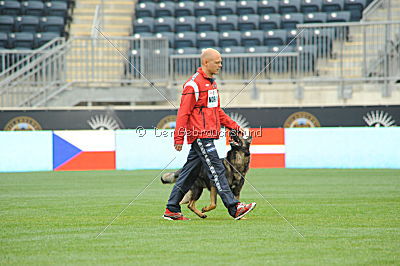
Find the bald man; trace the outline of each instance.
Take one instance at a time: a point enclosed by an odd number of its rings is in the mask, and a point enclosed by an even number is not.
[[[170,195],[163,218],[169,220],[190,220],[183,216],[181,212],[180,202],[195,182],[196,177],[190,175],[191,171],[201,164],[208,170],[208,176],[216,188],[218,193],[229,213],[234,219],[238,220],[251,211],[256,205],[256,203],[246,204],[242,203],[235,199],[227,181],[225,174],[225,168],[219,157],[214,144],[214,140],[219,138],[221,125],[230,129],[234,129],[243,132],[239,125],[230,118],[220,107],[220,100],[217,85],[213,76],[218,73],[222,66],[222,61],[220,53],[214,49],[208,48],[203,51],[201,55],[201,65],[195,74],[191,76],[183,86],[183,90],[180,107],[177,115],[176,128],[174,134],[174,146],[177,151],[181,151],[185,135],[188,143],[191,147],[187,160],[181,171],[180,175],[175,184]]]

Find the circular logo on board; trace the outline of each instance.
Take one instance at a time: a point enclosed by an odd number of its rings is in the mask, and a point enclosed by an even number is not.
[[[42,128],[38,122],[34,119],[30,117],[26,116],[20,116],[12,119],[7,123],[4,129],[6,131],[27,131],[42,130]]]
[[[306,112],[298,112],[291,114],[286,120],[284,124],[285,129],[286,128],[291,128],[310,127],[320,127],[320,124],[318,120],[315,116],[310,113]]]
[[[160,129],[175,129],[176,125],[176,115],[169,115],[160,120],[161,121],[157,124],[157,128]]]

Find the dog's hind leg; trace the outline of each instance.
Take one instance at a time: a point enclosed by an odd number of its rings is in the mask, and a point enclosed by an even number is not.
[[[207,215],[206,215],[196,208],[195,203],[197,202],[194,200],[190,200],[188,206],[188,208],[201,218],[207,218]]]
[[[213,186],[211,186],[210,193],[210,205],[202,208],[202,212],[207,212],[212,210],[216,208],[217,200],[217,192],[215,187]]]

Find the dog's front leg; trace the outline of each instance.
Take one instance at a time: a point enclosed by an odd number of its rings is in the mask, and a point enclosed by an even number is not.
[[[217,200],[217,191],[215,187],[213,185],[210,190],[210,205],[202,208],[202,212],[207,212],[212,210],[216,208]]]
[[[196,208],[195,203],[197,202],[194,200],[190,200],[188,206],[188,208],[201,218],[207,218],[207,215],[206,215]]]

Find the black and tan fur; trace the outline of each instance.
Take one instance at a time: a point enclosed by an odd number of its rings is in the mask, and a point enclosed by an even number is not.
[[[245,181],[244,178],[249,168],[250,158],[250,145],[252,140],[251,136],[245,138],[242,136],[237,136],[234,132],[231,136],[231,140],[230,144],[231,148],[228,152],[226,158],[222,159],[226,172],[226,177],[230,187],[236,199],[239,200],[241,190]],[[188,208],[202,218],[206,218],[205,212],[211,211],[216,208],[217,200],[217,192],[207,175],[206,170],[202,164],[201,164],[190,173],[197,176],[195,183],[185,195],[180,204],[188,204]],[[196,202],[200,197],[205,187],[210,191],[210,205],[203,208],[201,211],[196,208]],[[161,178],[161,180],[164,184],[169,183],[175,183],[179,176],[181,170],[169,173],[165,173]]]

